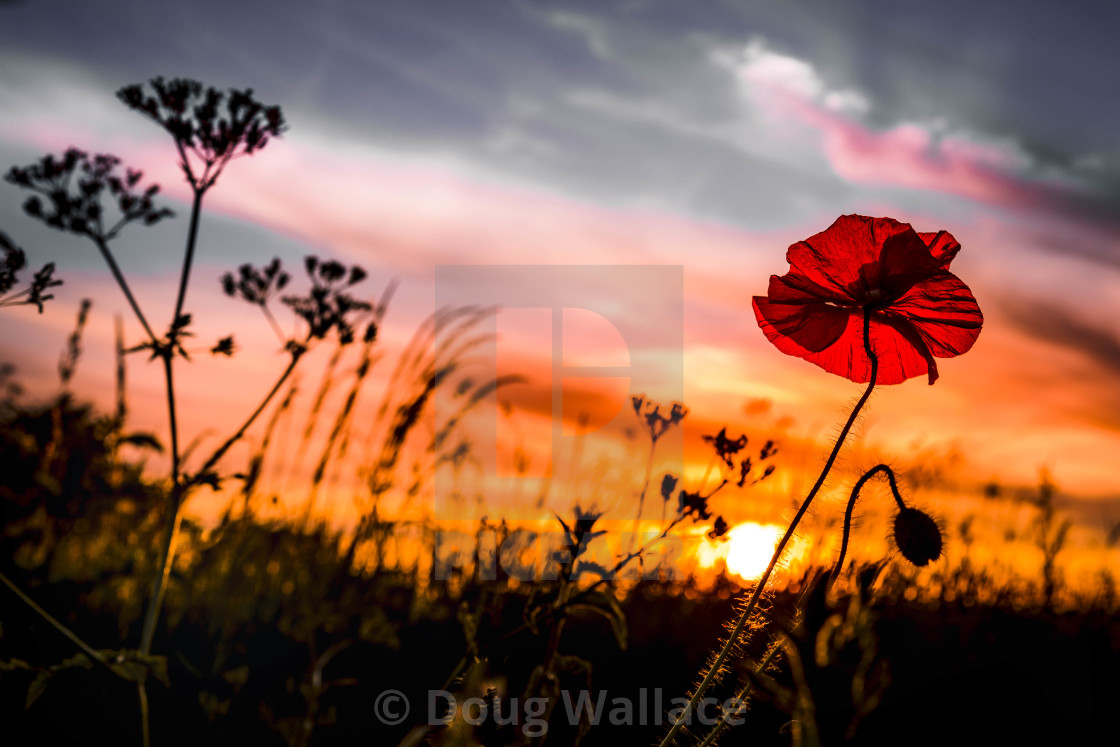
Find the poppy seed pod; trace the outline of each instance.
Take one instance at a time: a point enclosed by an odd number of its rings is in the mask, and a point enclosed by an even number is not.
[[[943,542],[940,528],[935,520],[925,512],[911,507],[907,507],[900,510],[895,518],[893,530],[894,543],[906,559],[915,566],[922,567],[941,556]]]

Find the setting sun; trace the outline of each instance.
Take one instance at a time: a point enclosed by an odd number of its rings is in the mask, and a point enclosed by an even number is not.
[[[778,525],[748,522],[737,525],[728,531],[726,541],[714,541],[705,539],[698,549],[697,560],[702,567],[709,568],[716,566],[719,560],[723,560],[728,570],[746,580],[755,581],[765,572],[783,530]]]
[[[782,533],[782,529],[775,525],[747,522],[730,529],[726,562],[728,570],[747,580],[756,580],[765,572]]]

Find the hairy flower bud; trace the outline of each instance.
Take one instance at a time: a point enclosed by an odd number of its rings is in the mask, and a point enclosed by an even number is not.
[[[934,519],[923,511],[911,507],[907,507],[900,510],[894,521],[893,536],[894,542],[905,558],[916,566],[922,567],[941,556],[943,542],[940,528]]]

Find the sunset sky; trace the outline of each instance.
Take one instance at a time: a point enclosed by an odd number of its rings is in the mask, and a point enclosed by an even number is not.
[[[189,202],[167,133],[120,105],[113,92],[156,75],[192,77],[214,86],[251,87],[262,102],[282,105],[290,130],[261,154],[235,162],[208,197],[189,307],[197,313],[200,345],[234,331],[244,352],[232,362],[201,359],[184,387],[186,437],[233,422],[283,362],[260,314],[221,295],[217,277],[241,263],[280,257],[296,271],[308,252],[360,264],[370,271],[369,294],[400,281],[384,327],[387,345],[400,344],[441,299],[436,268],[447,265],[681,266],[683,355],[683,398],[690,408],[688,437],[720,430],[782,433],[791,444],[831,436],[861,387],[775,350],[759,331],[750,304],[772,275],[786,273],[785,249],[848,213],[894,217],[922,231],[949,230],[963,246],[952,270],[972,288],[986,319],[973,351],[942,363],[936,386],[920,378],[878,391],[860,428],[860,443],[903,461],[918,452],[957,453],[961,484],[1032,485],[1047,467],[1066,498],[1103,522],[1120,520],[1120,169],[1114,43],[1120,8],[1103,2],[1091,14],[1049,4],[830,2],[785,3],[649,0],[586,2],[388,0],[320,3],[152,2],[73,3],[0,1],[0,165],[23,164],[71,145],[117,155],[159,182],[178,219],[127,234],[116,247],[121,263],[163,326],[176,283]],[[113,314],[128,311],[92,244],[42,227],[21,214],[22,192],[0,183],[0,228],[27,250],[32,266],[54,260],[66,282],[40,317],[29,308],[3,310],[0,360],[15,362],[31,393],[55,392],[55,365],[83,296],[95,302],[75,391],[108,404],[112,395]],[[134,357],[129,373],[135,423],[165,429],[156,368]],[[547,362],[548,346],[521,348],[527,371]],[[624,303],[623,316],[651,318]]]

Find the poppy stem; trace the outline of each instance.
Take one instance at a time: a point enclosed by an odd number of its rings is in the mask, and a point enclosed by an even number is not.
[[[878,473],[885,473],[893,496],[900,510],[906,508],[899,491],[895,474],[887,464],[879,464],[869,470],[858,480],[853,489],[846,508],[841,546],[839,556],[828,580],[829,585],[833,584],[843,570],[850,535],[854,506],[864,485]]]
[[[682,727],[691,720],[691,715],[707,690],[723,668],[746,624],[755,610],[768,581],[798,525],[827,478],[849,433],[862,409],[868,400],[875,386],[878,370],[878,360],[871,347],[870,334],[870,309],[865,308],[863,330],[864,347],[872,365],[867,388],[852,410],[835,443],[822,471],[779,542],[765,572],[758,581],[742,613],[723,646],[708,669],[701,682],[659,746],[668,747],[673,744]]]

